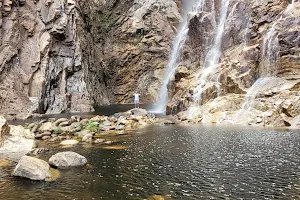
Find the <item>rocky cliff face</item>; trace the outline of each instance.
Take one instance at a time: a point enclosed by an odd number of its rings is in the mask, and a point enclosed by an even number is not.
[[[103,96],[107,96],[108,102],[115,103],[125,103],[132,102],[132,95],[137,89],[143,96],[143,103],[149,103],[154,102],[157,97],[157,91],[160,86],[160,80],[169,55],[171,42],[176,33],[176,27],[180,19],[179,11],[175,2],[171,0],[132,0],[130,1],[96,1],[78,2],[79,12],[84,26],[80,27],[80,31],[82,46],[86,50],[83,54],[85,64],[89,66],[91,73],[97,74],[96,79],[104,81],[99,83],[94,79],[94,90],[97,90],[102,85],[108,89],[105,94],[98,93],[94,98],[99,105],[102,101]]]
[[[0,113],[11,118],[23,118],[33,113],[51,113],[92,111],[94,106],[113,103],[127,103],[132,101],[132,95],[137,89],[142,95],[142,103],[154,103],[158,98],[159,92],[178,24],[181,20],[180,13],[186,4],[199,3],[201,1],[161,0],[87,0],[83,1],[69,0],[2,0],[0,51]],[[171,96],[169,99],[168,112],[186,111],[181,116],[211,122],[229,122],[236,123],[236,116],[246,112],[244,123],[259,123],[283,125],[295,124],[300,111],[298,104],[299,98],[299,81],[300,75],[299,58],[300,2],[285,0],[266,1],[252,0],[248,1],[236,0],[209,1],[203,0],[203,8],[189,14],[189,27],[188,38],[184,47],[176,74],[169,87]],[[208,62],[213,48],[219,46],[216,42],[218,30],[222,30],[220,48],[220,54],[214,62]],[[225,21],[223,27],[218,28],[224,7],[224,2],[229,4],[225,11]],[[214,63],[211,71],[207,69],[208,63]]]
[[[75,7],[75,1],[71,0],[64,1],[44,0],[39,1],[31,0],[15,1],[3,0],[2,13],[0,59],[1,66],[0,71],[0,109],[2,113],[11,118],[17,117],[22,118],[27,116],[32,113],[52,113],[74,111],[90,111],[92,108],[92,102],[86,88],[85,70],[82,64],[80,42],[76,34],[77,29],[76,25],[77,13]]]
[[[131,96],[137,89],[144,94],[144,102],[153,102],[157,96],[156,91],[159,87],[159,83],[169,54],[171,41],[175,34],[177,25],[180,19],[179,9],[174,0],[165,0],[161,1],[155,0],[148,1],[144,0],[109,1],[101,0],[95,1],[89,0],[85,1],[65,0],[2,0],[1,33],[0,62],[0,112],[9,118],[23,118],[33,113],[50,113],[91,111],[94,106],[112,103],[122,103],[131,102]]]
[[[192,117],[199,121],[219,123],[223,122],[234,123],[248,123],[283,126],[292,124],[294,119],[300,114],[298,105],[299,93],[299,43],[300,3],[296,2],[292,5],[292,1],[260,1],[254,0],[250,1],[230,0],[221,41],[221,56],[216,65],[208,71],[205,65],[207,55],[214,42],[217,28],[219,22],[222,5],[219,1],[206,1],[203,9],[190,19],[189,39],[182,55],[181,62],[176,75],[173,89],[173,97],[168,106],[169,112],[184,110],[183,118]],[[193,97],[197,91],[200,96],[196,101]]]

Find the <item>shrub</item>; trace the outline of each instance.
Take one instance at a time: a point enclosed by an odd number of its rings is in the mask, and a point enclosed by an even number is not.
[[[61,128],[57,128],[53,131],[55,132],[53,133],[58,135],[63,133],[63,130]]]

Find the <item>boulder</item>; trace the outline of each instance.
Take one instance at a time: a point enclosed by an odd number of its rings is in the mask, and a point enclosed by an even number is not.
[[[75,122],[80,122],[81,121],[81,117],[79,116],[75,116],[77,115],[71,117],[71,121],[72,123]]]
[[[86,164],[87,163],[87,159],[83,156],[77,153],[69,151],[65,152],[61,152],[54,155],[49,159],[49,164],[55,166],[59,168],[66,168],[71,167],[82,166]]]
[[[88,142],[92,141],[93,135],[92,133],[87,133],[89,134],[84,135],[82,139],[83,142]]]
[[[34,139],[35,135],[34,137],[34,133],[30,132],[30,130],[28,129],[23,128],[25,127],[18,125],[20,126],[16,126],[10,125],[10,134],[14,136],[18,136],[23,137],[29,139]]]
[[[70,121],[66,121],[59,124],[60,127],[65,127],[71,125],[71,122]]]
[[[14,170],[13,175],[15,176],[27,178],[33,180],[39,180],[41,181],[46,180],[51,178],[52,176],[50,169],[50,167],[48,163],[42,160],[32,157],[27,156],[23,156],[18,163]]]
[[[109,118],[106,116],[98,116],[100,115],[96,116],[90,119],[90,121],[98,122],[107,120]]]
[[[51,122],[45,122],[47,123],[43,123],[39,129],[40,132],[53,132],[55,128]]]
[[[116,124],[119,125],[126,125],[130,123],[130,121],[126,119],[126,118],[122,116],[122,117],[119,118]]]
[[[9,128],[7,121],[4,117],[0,116],[0,145],[3,141],[3,137],[9,134],[10,130],[10,126]]]
[[[42,140],[47,140],[51,138],[51,136],[44,136],[43,135]]]
[[[134,108],[136,109],[132,109],[130,110],[131,114],[131,115],[140,116],[147,116],[148,113],[147,110],[139,108]]]
[[[36,136],[35,134],[35,139],[41,139],[43,136],[43,134],[37,134]]]
[[[69,120],[66,118],[59,118],[61,119],[57,119],[54,123],[55,126],[57,126],[64,122],[67,122]]]
[[[16,161],[20,159],[21,157],[25,155],[29,152],[33,150],[32,149],[36,147],[36,144],[34,140],[32,139],[28,139],[23,137],[17,136],[11,136],[4,141],[3,145],[0,149],[0,154],[2,158],[6,158],[10,160]]]
[[[114,118],[118,118],[125,117],[123,118],[129,117],[132,113],[129,111],[125,112],[116,113],[111,117]]]
[[[83,130],[74,134],[77,135],[75,136],[82,138],[86,135],[92,133],[88,130]]]

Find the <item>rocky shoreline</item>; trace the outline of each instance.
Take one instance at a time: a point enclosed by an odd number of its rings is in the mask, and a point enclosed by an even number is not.
[[[75,152],[64,150],[80,143],[84,145],[94,145],[93,147],[101,146],[101,148],[118,150],[128,148],[124,146],[115,145],[116,138],[124,137],[131,134],[136,130],[154,124],[174,124],[178,121],[174,118],[167,119],[157,118],[154,114],[150,113],[143,109],[133,109],[128,111],[115,114],[111,116],[95,116],[89,119],[83,118],[79,116],[73,116],[69,119],[65,118],[42,120],[22,126],[9,125],[7,121],[2,117],[0,121],[0,129],[2,146],[0,148],[0,172],[6,171],[8,176],[20,177],[36,181],[41,181],[52,182],[62,178],[60,171],[62,169],[69,169],[75,167],[83,167],[89,169],[93,167],[85,157]],[[147,199],[156,200],[170,199],[170,196],[153,195]],[[50,155],[49,159],[40,155]],[[53,153],[58,150],[58,153]]]
[[[0,118],[0,125],[1,141],[2,145],[0,149],[0,168],[11,166],[11,162],[18,163],[14,170],[13,175],[28,178],[34,180],[44,180],[53,181],[60,177],[59,171],[53,168],[66,168],[74,166],[87,166],[88,161],[82,156],[74,152],[60,152],[52,156],[47,162],[39,159],[39,155],[46,154],[52,154],[51,149],[69,148],[80,143],[86,145],[97,145],[102,148],[111,149],[126,149],[126,146],[115,145],[119,140],[121,136],[129,136],[137,130],[150,125],[159,124],[178,124],[205,123],[206,119],[200,118],[197,120],[188,118],[184,113],[174,116],[170,116],[166,118],[158,118],[153,114],[144,109],[137,108],[129,110],[125,112],[116,113],[110,116],[94,116],[88,119],[75,115],[70,118],[58,118],[60,119],[51,118],[38,121],[22,126],[9,125],[3,117]],[[209,119],[216,119],[213,121],[209,123],[224,123],[231,124],[230,120],[219,120],[221,115],[218,117],[210,116]],[[261,120],[256,123],[250,125],[264,125]],[[28,162],[33,164],[28,165]]]
[[[155,123],[164,123],[169,124],[176,123],[169,120],[156,119],[155,115],[150,113],[143,109],[133,109],[128,111],[115,114],[111,116],[95,116],[89,119],[83,119],[79,116],[73,116],[69,119],[65,118],[43,120],[21,126],[9,125],[7,121],[2,117],[0,121],[0,129],[2,145],[0,149],[0,168],[11,168],[16,165],[11,173],[13,176],[17,176],[33,180],[48,181],[54,181],[60,178],[60,173],[57,169],[61,169],[77,166],[83,166],[90,167],[86,158],[74,152],[68,151],[60,152],[50,157],[48,161],[42,160],[39,155],[46,154],[52,154],[51,149],[69,148],[79,143],[88,144],[101,145],[105,148],[118,149],[123,149],[127,147],[114,146],[114,138],[127,135],[133,131]]]

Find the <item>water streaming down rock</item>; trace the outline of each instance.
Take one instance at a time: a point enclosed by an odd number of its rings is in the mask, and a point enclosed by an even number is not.
[[[198,0],[195,5],[188,3],[186,13],[183,14],[183,18],[182,22],[179,27],[179,31],[173,43],[173,47],[164,77],[160,91],[159,98],[157,105],[153,112],[158,113],[164,113],[166,109],[166,107],[168,100],[168,85],[170,81],[174,76],[177,68],[178,68],[181,52],[187,38],[187,37],[189,29],[188,27],[189,23],[188,14],[194,15],[200,10],[204,7],[205,0]]]
[[[242,110],[248,110],[252,108],[252,105],[256,98],[259,92],[266,88],[271,86],[274,87],[274,85],[268,83],[273,82],[274,82],[274,78],[271,77],[276,77],[277,71],[276,66],[272,69],[272,65],[276,65],[276,64],[278,58],[279,48],[278,33],[276,29],[278,22],[282,20],[283,18],[282,14],[278,20],[279,21],[275,21],[272,26],[267,33],[264,39],[263,43],[262,60],[261,60],[263,64],[262,69],[261,76],[248,90],[246,95],[244,104],[242,106]],[[283,14],[287,14],[293,7],[295,2],[295,0],[293,0],[287,7],[283,13]]]
[[[262,69],[261,76],[265,77],[270,76],[276,76],[277,72],[277,68],[276,63],[278,59],[280,47],[278,39],[278,32],[276,29],[277,24],[278,26],[278,21],[280,21],[283,19],[283,15],[288,14],[289,11],[293,8],[295,1],[296,0],[293,0],[287,7],[283,13],[277,21],[275,21],[267,33],[265,37],[263,42],[262,61]]]
[[[263,65],[262,76],[274,76],[276,72],[271,69],[271,64],[275,65],[277,58],[278,46],[278,38],[275,36],[277,35],[276,28],[277,22],[274,22],[274,23],[271,28],[266,35],[266,36],[263,42],[262,61]]]
[[[210,77],[213,73],[217,73],[218,69],[219,60],[221,56],[221,51],[222,39],[225,25],[228,8],[229,4],[229,0],[222,0],[221,4],[222,3],[220,11],[220,19],[218,24],[216,28],[216,32],[212,47],[210,49],[205,57],[204,66],[201,76],[198,78],[199,82],[195,90],[194,95],[194,101],[198,104],[201,100],[201,96],[204,89],[208,81],[218,82],[216,83],[212,83],[215,84],[218,88],[219,86],[218,80],[216,80],[210,79]]]

